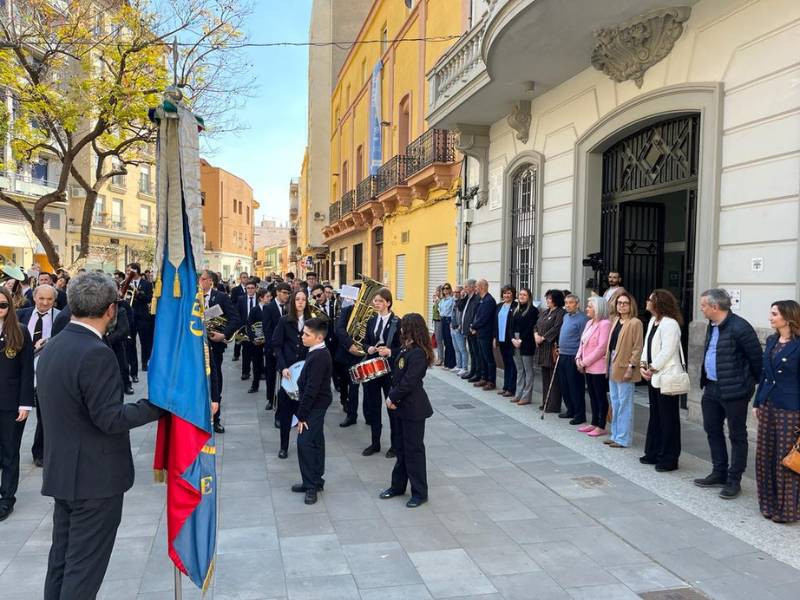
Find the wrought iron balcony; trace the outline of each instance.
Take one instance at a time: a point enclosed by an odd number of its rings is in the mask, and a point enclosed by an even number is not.
[[[340,208],[340,201],[336,201],[331,203],[329,207],[329,225],[339,220],[341,215]]]
[[[409,172],[409,167],[413,162],[407,155],[396,155],[384,164],[378,171],[376,176],[377,180],[377,184],[376,195],[380,195],[386,191],[405,182]]]
[[[411,162],[406,176],[411,176],[428,166],[435,163],[452,163],[455,159],[455,134],[449,130],[435,129],[430,129],[408,145],[406,150],[406,154]]]
[[[351,212],[354,208],[355,190],[351,190],[342,195],[341,201],[341,217]]]
[[[359,183],[356,189],[356,206],[361,206],[374,198],[376,194],[377,182],[377,176],[371,175],[366,178]]]

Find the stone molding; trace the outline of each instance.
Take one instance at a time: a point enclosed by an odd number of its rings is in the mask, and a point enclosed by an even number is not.
[[[531,119],[531,104],[530,100],[520,100],[514,104],[510,113],[507,118],[507,123],[516,133],[516,138],[524,144],[528,142]]]
[[[650,11],[614,27],[597,30],[593,33],[597,41],[591,59],[592,65],[618,83],[631,80],[641,89],[645,72],[668,55],[684,30],[683,24],[689,19],[692,7],[680,6]]]

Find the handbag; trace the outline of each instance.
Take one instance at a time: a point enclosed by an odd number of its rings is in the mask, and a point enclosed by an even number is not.
[[[799,437],[786,456],[784,456],[781,462],[782,465],[800,475],[800,437]]]
[[[683,352],[682,346],[679,342],[679,347],[681,360],[681,364],[672,366],[670,369],[661,373],[659,379],[659,390],[662,395],[673,396],[688,394],[691,388],[691,384],[689,376],[686,369],[686,363]]]
[[[431,343],[433,349],[437,348],[437,341],[435,333],[434,333],[432,334],[431,335]]]

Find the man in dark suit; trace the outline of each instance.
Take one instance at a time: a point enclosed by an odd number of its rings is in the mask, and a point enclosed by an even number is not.
[[[340,380],[346,382],[344,387],[347,392],[347,396],[345,409],[347,417],[340,423],[340,427],[349,427],[357,422],[359,395],[359,385],[352,382],[349,375],[349,368],[361,361],[363,356],[357,352],[352,338],[347,331],[347,325],[354,308],[353,304],[343,307],[336,322],[335,328],[337,340],[337,347],[334,364],[334,368],[339,371],[338,376]],[[356,284],[357,288],[361,284]]]
[[[494,390],[496,386],[496,363],[494,357],[492,344],[495,314],[497,305],[493,297],[489,292],[488,283],[484,278],[477,282],[477,292],[480,298],[474,319],[471,326],[470,333],[476,337],[481,361],[481,368],[480,379],[472,385],[488,390]]]
[[[263,310],[263,330],[266,342],[264,346],[264,369],[266,376],[266,410],[272,410],[275,402],[277,367],[277,361],[271,342],[275,328],[281,316],[285,315],[288,309],[287,305],[291,291],[290,285],[284,283],[280,283],[275,286],[274,298]]]
[[[246,272],[241,272],[239,278],[239,284],[230,288],[230,298],[233,306],[238,308],[240,298],[250,293],[246,289],[250,278]],[[234,345],[234,350],[233,361],[238,361],[242,353],[243,347],[238,341]]]
[[[256,304],[249,312],[247,318],[247,333],[250,349],[250,360],[253,370],[253,380],[248,393],[254,393],[258,392],[264,369],[264,348],[266,340],[263,333],[263,326],[264,312],[271,297],[270,291],[260,287],[255,294],[256,300]],[[256,338],[256,331],[253,327],[257,325],[260,337]]]
[[[122,513],[123,495],[134,483],[134,468],[128,430],[158,419],[163,411],[144,400],[129,404],[123,403],[122,382],[113,351],[103,342],[103,335],[116,318],[117,290],[111,278],[101,273],[86,273],[71,280],[68,292],[73,321],[42,350],[38,366],[38,392],[44,426],[49,436],[45,439],[42,495],[54,497],[53,534],[44,593],[45,600],[94,598],[100,588],[111,555]]]
[[[36,287],[33,293],[34,306],[20,309],[17,314],[20,324],[27,329],[31,337],[35,351],[39,351],[48,340],[57,332],[55,327],[56,319],[60,311],[54,307],[56,296],[56,289],[49,284],[43,283]],[[43,463],[43,450],[44,446],[42,421],[38,401],[36,407],[37,422],[34,437],[34,441],[31,449],[33,461],[37,467],[41,467]],[[34,358],[34,369],[38,361]],[[34,400],[36,396],[34,391]]]
[[[248,324],[250,313],[258,306],[258,301],[256,295],[256,282],[251,280],[247,282],[245,295],[239,295],[235,305],[239,313],[240,322],[243,324]],[[242,372],[241,379],[244,381],[250,379],[251,372],[256,368],[252,365],[255,361],[254,348],[252,343],[249,340],[239,343],[243,360],[242,363]],[[257,385],[254,390],[251,385],[252,392],[257,391]],[[262,348],[257,349],[263,354]]]
[[[473,279],[468,279],[464,286],[464,291],[468,294],[463,312],[462,321],[459,328],[461,334],[466,338],[469,355],[469,371],[461,377],[474,383],[479,380],[479,366],[480,362],[477,342],[477,338],[471,334],[470,330],[480,299],[476,291],[476,281]]]
[[[220,305],[224,316],[227,320],[224,332],[209,332],[210,359],[211,367],[213,373],[211,395],[212,402],[220,403],[220,409],[215,413],[213,427],[216,433],[223,434],[225,430],[221,422],[221,408],[223,383],[222,364],[226,347],[225,339],[230,339],[241,326],[238,312],[234,308],[228,295],[215,288],[215,274],[211,271],[206,269],[201,272],[199,279],[199,284],[204,297],[205,308]]]
[[[146,372],[149,359],[152,348],[154,321],[150,309],[153,296],[153,284],[141,276],[141,268],[139,263],[129,263],[127,270],[128,274],[134,273],[129,285],[134,292],[132,307],[133,313],[133,323],[131,327],[127,356],[130,367],[131,378],[134,383],[138,382],[139,365],[136,350],[136,342],[137,336],[141,349],[141,369]]]

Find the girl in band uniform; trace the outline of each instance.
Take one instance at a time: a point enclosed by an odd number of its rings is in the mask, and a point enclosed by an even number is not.
[[[426,502],[428,494],[424,440],[425,420],[434,414],[422,382],[428,367],[432,365],[435,359],[427,326],[423,317],[415,312],[404,316],[401,321],[401,349],[396,359],[391,390],[386,401],[387,408],[395,414],[396,445],[396,463],[392,473],[391,486],[380,494],[381,500],[404,494],[409,481],[412,496],[405,506],[415,508]]]
[[[288,307],[288,313],[280,318],[274,329],[272,340],[272,346],[275,353],[278,370],[284,378],[290,377],[289,367],[299,361],[305,360],[308,349],[302,344],[302,335],[305,321],[311,318],[311,313],[308,305],[306,291],[300,290],[290,296]],[[299,401],[291,399],[281,386],[278,395],[278,406],[276,415],[280,425],[280,448],[278,456],[283,459],[287,458],[292,416],[296,413]]]

